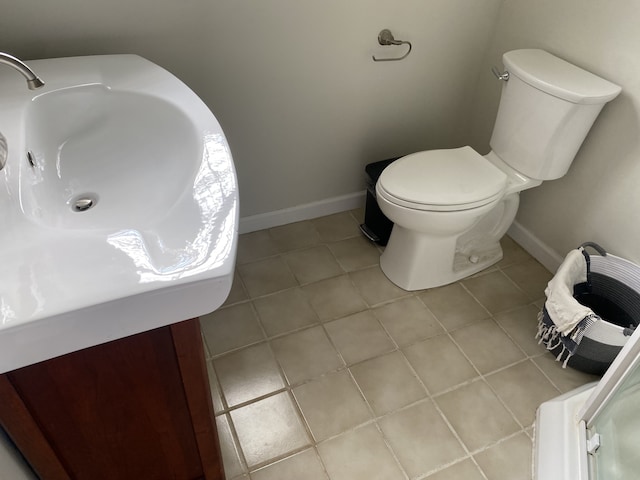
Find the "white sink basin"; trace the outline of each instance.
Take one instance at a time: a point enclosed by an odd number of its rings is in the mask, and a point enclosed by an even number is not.
[[[0,373],[77,350],[207,313],[219,308],[228,294],[232,280],[237,240],[238,204],[237,183],[230,150],[218,122],[201,100],[172,74],[140,57],[129,54],[30,61],[29,65],[45,82],[44,88],[28,91],[23,78],[10,68],[0,66],[0,130],[8,144],[7,166],[0,173],[0,357]]]
[[[40,95],[33,100],[26,110],[25,123],[25,145],[32,153],[38,168],[33,169],[22,160],[23,175],[20,193],[25,213],[36,222],[59,228],[85,228],[92,226],[119,228],[141,227],[149,221],[154,223],[168,211],[191,184],[202,161],[201,135],[187,114],[167,101],[149,95],[111,90],[103,85],[85,85]],[[94,197],[100,207],[79,215],[68,207],[78,196]]]

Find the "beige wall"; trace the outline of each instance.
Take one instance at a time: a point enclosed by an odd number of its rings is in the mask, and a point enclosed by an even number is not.
[[[586,241],[596,241],[613,253],[640,263],[640,151],[638,109],[640,105],[640,30],[637,25],[640,14],[640,0],[620,0],[614,2],[595,0],[506,0],[501,9],[493,41],[487,52],[486,62],[500,65],[501,53],[515,48],[534,47],[545,49],[622,86],[623,92],[619,97],[605,107],[565,177],[522,193],[517,221],[548,247],[562,257],[571,249]],[[469,138],[473,146],[483,153],[488,151],[488,142],[496,111],[501,86],[487,74],[478,82],[473,127]]]
[[[463,145],[470,104],[480,65],[493,28],[501,0],[405,0],[392,2],[377,0],[326,0],[318,1],[272,0],[255,1],[243,0],[55,0],[47,3],[40,0],[0,0],[0,49],[29,58],[116,52],[136,52],[167,68],[184,80],[206,101],[221,122],[230,141],[239,177],[242,216],[264,213],[364,190],[364,168],[365,163],[426,148],[449,147]],[[402,62],[374,63],[370,54],[394,51],[377,47],[377,33],[388,26],[398,38],[413,41],[413,53]],[[394,50],[403,53],[405,46]]]

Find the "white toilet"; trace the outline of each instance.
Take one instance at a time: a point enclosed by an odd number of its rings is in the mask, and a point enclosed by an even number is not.
[[[421,290],[451,283],[488,267],[503,258],[499,241],[513,222],[518,208],[520,191],[540,185],[542,181],[560,178],[566,173],[584,139],[603,106],[621,92],[620,87],[552,55],[542,50],[526,49],[506,52],[502,58],[507,71],[499,77],[504,83],[498,114],[490,143],[492,151],[483,157],[470,147],[418,152],[395,161],[383,171],[376,185],[377,201],[382,211],[394,224],[390,240],[380,260],[381,269],[391,281],[405,290]]]

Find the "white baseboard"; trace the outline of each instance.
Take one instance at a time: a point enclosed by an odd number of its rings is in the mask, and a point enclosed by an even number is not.
[[[363,207],[365,200],[365,191],[331,198],[276,211],[240,218],[239,225],[239,233],[241,234],[279,226],[300,221],[307,220],[337,213]],[[555,272],[564,258],[543,242],[530,231],[515,220],[507,233],[516,242],[551,272]]]
[[[365,191],[363,191],[306,204],[271,212],[240,218],[239,223],[239,233],[241,234],[315,218],[363,207],[365,200]]]
[[[543,242],[531,232],[516,221],[514,221],[507,234],[546,268],[551,272],[555,273],[562,262],[564,258]]]

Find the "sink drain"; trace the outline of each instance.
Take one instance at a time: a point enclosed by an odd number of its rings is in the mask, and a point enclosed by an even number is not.
[[[84,212],[94,207],[97,203],[97,198],[92,195],[80,195],[71,201],[71,209],[75,212]]]

